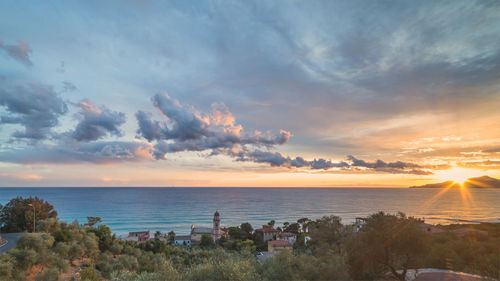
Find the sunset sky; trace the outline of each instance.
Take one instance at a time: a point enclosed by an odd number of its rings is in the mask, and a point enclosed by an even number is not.
[[[306,187],[355,186],[391,187],[424,184],[448,180],[457,175],[500,177],[500,1],[494,1],[203,1],[68,1],[8,1],[0,1],[0,186],[302,186]]]

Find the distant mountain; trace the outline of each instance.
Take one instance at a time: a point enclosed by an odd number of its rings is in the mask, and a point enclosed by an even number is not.
[[[498,179],[487,176],[480,176],[482,177],[469,178],[463,185],[468,188],[500,188],[500,180]],[[453,181],[448,181],[444,182],[417,186],[412,186],[409,188],[443,188],[454,187],[458,188],[462,185]]]

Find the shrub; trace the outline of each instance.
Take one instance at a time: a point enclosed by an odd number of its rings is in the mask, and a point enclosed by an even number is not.
[[[51,281],[58,280],[59,278],[59,271],[58,269],[54,267],[50,267],[45,269],[37,276],[36,281]]]

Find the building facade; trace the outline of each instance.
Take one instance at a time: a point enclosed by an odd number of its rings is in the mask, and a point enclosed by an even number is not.
[[[191,235],[176,235],[174,239],[174,244],[176,245],[183,246],[181,245],[187,246],[191,246]]]
[[[275,229],[271,226],[267,225],[263,225],[261,229],[257,229],[255,230],[263,233],[263,238],[264,242],[266,242],[272,240],[276,240],[277,238],[278,230]]]
[[[289,242],[286,240],[270,240],[272,241],[268,241],[268,252],[279,252],[285,250],[293,250],[293,245]]]
[[[221,228],[221,222],[220,215],[218,211],[217,210],[214,214],[213,222],[213,226],[212,228],[202,227],[197,227],[193,225],[192,224],[191,231],[191,245],[196,245],[200,243],[203,235],[210,235],[214,240],[214,242],[216,242],[223,236],[227,236],[227,231],[223,228]]]
[[[281,232],[279,236],[281,240],[285,240],[292,244],[294,244],[296,241],[296,235],[294,233],[286,232]]]

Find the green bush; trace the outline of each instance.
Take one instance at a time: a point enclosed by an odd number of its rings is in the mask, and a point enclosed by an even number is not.
[[[58,280],[59,278],[59,271],[58,269],[54,267],[50,267],[45,269],[37,276],[36,281],[51,281]]]

